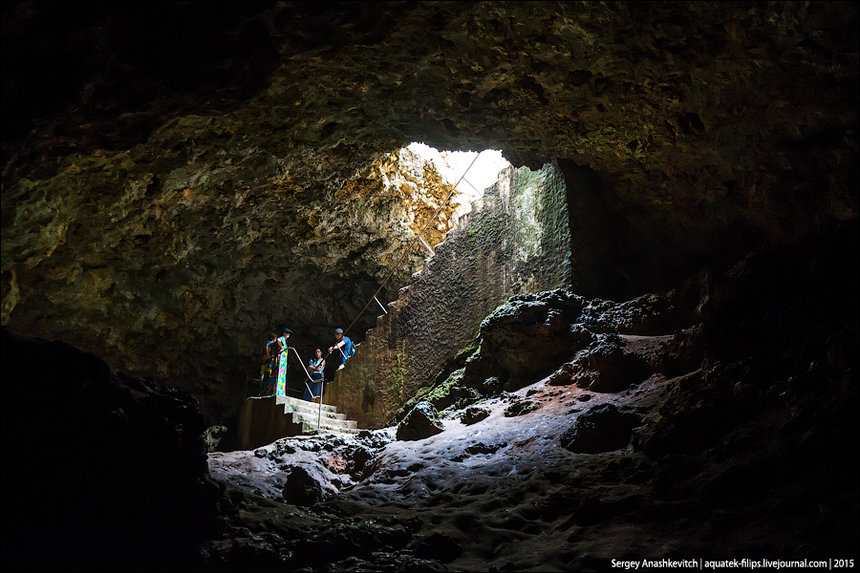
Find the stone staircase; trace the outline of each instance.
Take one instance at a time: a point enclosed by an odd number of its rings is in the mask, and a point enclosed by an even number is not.
[[[321,410],[319,404],[287,396],[276,396],[276,404],[284,404],[284,415],[292,415],[293,423],[302,424],[302,434],[312,434],[317,432],[317,423],[320,419],[319,433],[340,433],[357,434],[359,430],[356,421],[346,419],[346,414],[338,413],[335,406],[323,404]]]

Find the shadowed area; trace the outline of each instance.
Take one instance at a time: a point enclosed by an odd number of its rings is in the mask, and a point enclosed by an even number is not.
[[[2,295],[5,485],[3,563],[13,570],[398,571],[608,570],[614,560],[677,558],[855,559],[858,543],[857,406],[858,288],[857,6],[847,2],[356,2],[74,3],[8,2],[2,4]],[[359,346],[343,371],[327,364],[327,399],[363,430],[269,438],[252,450],[236,449],[240,411],[257,384],[266,336],[292,328],[290,344],[304,361],[343,327]],[[512,164],[474,198],[452,191],[449,172],[409,149],[413,141],[450,152],[496,150]],[[303,383],[301,369],[291,364],[291,383]]]

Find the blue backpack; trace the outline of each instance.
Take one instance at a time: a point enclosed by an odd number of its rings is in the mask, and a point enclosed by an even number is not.
[[[346,343],[344,347],[344,355],[348,358],[355,354],[355,346],[353,342],[352,342],[350,338],[345,336],[344,339]]]

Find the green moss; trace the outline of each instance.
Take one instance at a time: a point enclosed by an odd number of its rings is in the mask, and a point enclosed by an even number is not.
[[[460,408],[482,398],[474,389],[463,383],[466,363],[481,349],[477,338],[473,343],[464,348],[439,371],[431,385],[422,387],[398,409],[388,423],[397,423],[420,401],[429,401],[439,410],[452,407]]]
[[[425,401],[429,401],[439,410],[446,408],[454,404],[460,396],[458,390],[465,370],[461,368],[451,373],[442,384],[436,384],[430,387],[423,387],[399,409],[395,416],[397,420],[402,419],[418,402]]]
[[[404,340],[399,343],[396,352],[395,361],[390,379],[387,395],[392,396],[397,396],[399,404],[403,402],[405,398],[407,369],[405,363],[406,351],[405,347],[406,341]]]

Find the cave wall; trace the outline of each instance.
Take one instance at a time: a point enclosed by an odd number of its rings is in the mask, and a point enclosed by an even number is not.
[[[191,3],[69,3],[3,3],[3,112],[2,229],[2,322],[14,332],[76,343],[120,368],[146,373],[196,393],[210,419],[236,412],[266,331],[287,325],[297,331],[296,344],[309,344],[356,315],[411,237],[397,213],[400,203],[375,178],[361,176],[374,161],[415,140],[442,149],[500,149],[511,164],[535,169],[554,158],[568,179],[574,288],[586,296],[617,297],[658,290],[692,271],[768,243],[779,244],[857,217],[858,10],[848,2],[638,2],[600,3],[370,2],[222,4],[218,10]],[[412,272],[405,269],[382,296],[390,301]],[[373,327],[372,315],[357,328]]]
[[[567,191],[561,173],[554,165],[548,164],[539,170],[510,167],[500,173],[496,184],[486,189],[482,198],[472,203],[472,209],[448,234],[447,240],[435,247],[435,253],[401,291],[397,299],[387,305],[388,313],[377,317],[376,327],[367,332],[354,355],[326,388],[325,402],[334,405],[362,428],[379,428],[392,423],[392,415],[421,389],[432,385],[449,361],[475,341],[484,318],[512,295],[566,287],[571,284],[570,233],[566,199]]]
[[[195,399],[186,392],[165,388],[149,380],[115,372],[107,363],[66,343],[18,337],[0,327],[3,389],[2,444],[7,469],[2,500],[3,535],[2,550],[4,569],[24,571],[138,571],[183,570],[194,544],[219,529],[218,507],[221,488],[210,480],[202,435],[206,426]]]

